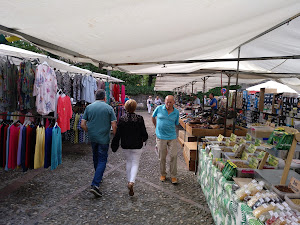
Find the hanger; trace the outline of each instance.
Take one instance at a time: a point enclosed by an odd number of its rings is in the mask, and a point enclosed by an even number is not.
[[[49,66],[47,62],[45,61],[41,64],[44,65]]]

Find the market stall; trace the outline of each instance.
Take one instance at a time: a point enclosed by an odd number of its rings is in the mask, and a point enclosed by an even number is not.
[[[297,130],[287,127],[275,128],[267,144],[260,139],[255,139],[248,133],[245,138],[232,135],[229,139],[222,136],[216,137],[207,137],[203,139],[207,146],[199,151],[199,157],[198,180],[206,197],[216,224],[282,224],[292,224],[292,222],[298,223],[300,213],[299,212],[298,199],[300,199],[300,191],[297,187],[297,183],[300,179],[300,175],[289,169],[295,152],[296,144],[300,139],[300,135]],[[284,158],[284,167],[281,169],[278,162]],[[255,184],[253,187],[252,180]],[[295,188],[292,183],[296,184]],[[285,152],[288,154],[281,154]]]
[[[88,142],[88,135],[81,129],[80,124],[86,105],[95,101],[94,93],[98,89],[104,89],[106,84],[111,87],[120,85],[118,83],[123,81],[100,74],[94,74],[90,71],[79,68],[58,60],[39,54],[9,46],[0,45],[0,147],[0,166],[7,170],[13,170],[20,167],[24,171],[30,169],[47,168],[56,169],[62,162],[62,141],[68,140],[72,143],[83,143]],[[115,92],[116,96],[125,96],[125,88],[124,84],[119,92]],[[114,84],[108,81],[116,82]]]

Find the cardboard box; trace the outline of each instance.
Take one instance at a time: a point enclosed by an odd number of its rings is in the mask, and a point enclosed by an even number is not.
[[[185,142],[184,145],[184,149],[183,151],[189,161],[192,160],[196,161],[197,151],[197,142]]]
[[[185,158],[186,165],[189,171],[195,171],[196,166],[196,162],[193,160],[189,160],[188,157],[185,153],[186,152],[183,152],[184,160]]]

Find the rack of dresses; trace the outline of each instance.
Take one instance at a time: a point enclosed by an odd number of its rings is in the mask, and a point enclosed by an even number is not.
[[[0,166],[7,170],[19,168],[22,168],[24,172],[30,169],[47,168],[51,166],[52,171],[62,162],[62,152],[61,129],[55,121],[56,117],[36,115],[25,115],[27,117],[35,117],[36,121],[34,122],[26,118],[22,124],[20,121],[13,122],[12,120],[2,120],[0,123]],[[42,119],[50,119],[53,121],[49,125],[43,126],[44,123]],[[15,115],[18,116],[24,116],[24,115]],[[1,115],[7,115],[5,114],[0,114]]]

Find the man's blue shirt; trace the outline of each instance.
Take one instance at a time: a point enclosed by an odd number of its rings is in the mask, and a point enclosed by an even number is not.
[[[159,139],[168,140],[172,140],[177,138],[175,125],[179,125],[179,112],[175,107],[173,112],[169,114],[167,110],[165,105],[161,105],[157,107],[153,113],[152,117],[157,117],[156,122],[156,135]]]
[[[210,105],[213,105],[215,103],[216,104],[213,108],[213,109],[217,109],[217,100],[218,99],[214,98],[210,101]]]

